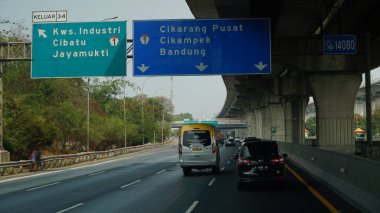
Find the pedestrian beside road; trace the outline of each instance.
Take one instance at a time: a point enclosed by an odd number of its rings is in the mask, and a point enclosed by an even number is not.
[[[33,150],[32,155],[31,161],[32,163],[32,168],[34,172],[37,172],[38,163],[37,160],[38,156],[38,152],[35,150]]]
[[[36,172],[40,169],[38,168],[41,167],[41,152],[38,150],[34,150],[32,153],[32,160],[31,158],[32,163],[32,167],[34,172]]]

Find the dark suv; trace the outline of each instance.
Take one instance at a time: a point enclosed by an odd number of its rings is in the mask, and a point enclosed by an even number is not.
[[[244,184],[254,182],[261,182],[284,181],[284,175],[285,171],[284,166],[284,159],[288,156],[285,154],[280,155],[278,145],[275,141],[254,141],[252,142],[244,142],[239,152],[239,153],[234,157],[238,159],[237,174],[237,183],[238,189],[242,188]]]

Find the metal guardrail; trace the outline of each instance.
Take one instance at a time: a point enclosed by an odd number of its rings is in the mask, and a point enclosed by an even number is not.
[[[41,159],[40,163],[39,170],[44,170],[52,168],[57,168],[75,164],[88,161],[97,160],[114,157],[126,154],[140,151],[144,150],[153,149],[161,146],[167,143],[166,141],[164,144],[149,144],[129,147],[106,151],[89,152],[83,153],[65,155],[53,156],[45,157]],[[23,161],[0,163],[0,176],[10,175],[17,174],[25,172],[32,172],[35,164],[30,160],[23,160]]]

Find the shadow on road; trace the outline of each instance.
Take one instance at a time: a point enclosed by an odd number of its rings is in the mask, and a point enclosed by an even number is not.
[[[298,187],[294,185],[287,181],[283,181],[285,182],[277,182],[259,183],[253,183],[245,184],[241,190],[242,191],[271,191],[286,190],[290,190],[296,187]]]

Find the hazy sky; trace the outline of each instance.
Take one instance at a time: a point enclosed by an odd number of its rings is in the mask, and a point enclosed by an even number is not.
[[[68,22],[85,22],[100,21],[104,19],[117,16],[117,21],[127,20],[127,37],[132,39],[132,20],[138,20],[161,19],[192,19],[194,18],[184,0],[81,0],[0,0],[0,17],[13,21],[22,21],[25,25],[31,29],[32,25],[32,11],[44,11],[67,10]],[[191,77],[174,77],[174,97],[175,113],[190,112],[195,116],[201,118],[214,116],[222,109],[226,95],[225,87],[221,76],[195,76]],[[150,96],[170,96],[170,77],[153,77],[148,79],[143,77],[132,78],[132,63],[129,63],[127,67],[128,73],[126,78],[140,86],[145,80],[144,93]],[[136,92],[130,91],[130,95],[134,96]]]
[[[68,10],[68,22],[85,22],[100,21],[104,19],[117,16],[118,21],[123,20],[127,20],[127,37],[132,38],[132,20],[157,19],[192,19],[194,18],[184,0],[80,0],[0,0],[0,17],[13,21],[22,21],[27,27],[31,28],[32,24],[32,11],[41,11],[64,10]],[[222,108],[225,100],[226,94],[225,86],[220,76],[195,76],[193,77],[174,77],[174,97],[175,113],[190,112],[196,117],[202,118],[215,116]],[[132,62],[127,65],[128,75],[127,79],[141,86],[145,79],[144,93],[150,96],[170,96],[170,77],[153,77],[148,79],[143,77],[133,78],[132,73]],[[380,78],[380,69],[372,71],[372,78]],[[135,95],[135,91],[129,91],[129,95]]]

